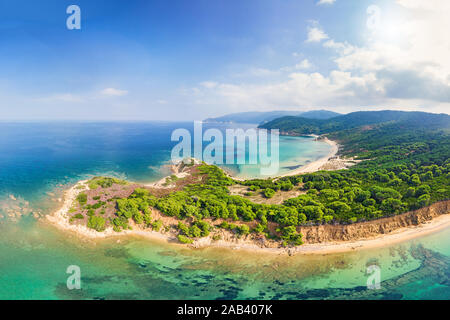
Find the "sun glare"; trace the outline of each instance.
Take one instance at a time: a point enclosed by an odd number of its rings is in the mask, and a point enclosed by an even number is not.
[[[405,14],[395,8],[387,8],[379,9],[379,11],[373,11],[373,15],[380,15],[373,21],[376,21],[376,26],[372,28],[374,40],[393,44],[397,44],[401,45],[407,40],[409,35],[414,31]]]

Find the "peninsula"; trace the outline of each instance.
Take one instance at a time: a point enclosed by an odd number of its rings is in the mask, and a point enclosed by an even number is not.
[[[434,231],[449,225],[450,174],[449,115],[382,111],[349,114],[326,120],[319,120],[291,117],[277,119],[261,126],[270,129],[275,127],[288,134],[317,134],[336,148],[330,158],[320,160],[319,164],[310,164],[288,175],[274,179],[237,180],[229,176],[219,167],[190,159],[172,167],[174,174],[154,184],[146,185],[105,177],[98,177],[79,183],[67,192],[64,207],[49,218],[60,226],[90,237],[102,237],[126,234],[138,234],[168,239],[198,247],[208,245],[229,246],[245,248],[259,248],[314,252],[349,250],[365,246],[390,243],[422,233]],[[335,161],[337,150],[340,161],[351,165],[339,170],[331,164]]]

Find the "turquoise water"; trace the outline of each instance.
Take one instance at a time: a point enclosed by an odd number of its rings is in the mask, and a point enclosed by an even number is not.
[[[310,137],[295,137],[281,136],[279,139],[279,148],[280,164],[278,170],[277,175],[281,175],[309,163],[324,157],[328,155],[331,147],[326,143],[314,141],[314,138]],[[246,165],[224,166],[232,170],[234,175],[241,178],[256,178],[261,177],[261,173],[260,166],[256,164],[257,165],[244,164]],[[249,151],[250,150],[246,150],[248,155]]]
[[[70,233],[62,232],[46,222],[45,216],[59,206],[63,190],[76,181],[93,175],[106,174],[144,182],[158,179],[168,173],[162,166],[167,163],[171,151],[170,134],[174,128],[190,126],[192,124],[152,123],[30,123],[12,124],[0,123],[0,240],[0,299],[254,299],[450,299],[449,281],[450,233],[448,229],[432,235],[386,248],[332,255],[292,256],[265,254],[214,248],[193,250],[180,245],[139,238],[127,238],[100,240],[80,240]],[[319,157],[314,151],[325,154],[329,152],[329,146],[308,139],[284,138],[280,143],[282,167],[296,166]],[[366,266],[377,263],[381,271],[381,290],[366,290]],[[68,290],[66,269],[71,264],[81,268],[81,290]],[[242,174],[248,174],[252,169],[236,168]],[[311,158],[305,152],[312,152]]]

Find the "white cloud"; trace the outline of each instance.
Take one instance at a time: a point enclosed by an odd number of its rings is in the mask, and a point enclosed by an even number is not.
[[[279,74],[279,71],[262,68],[253,68],[250,70],[250,74],[257,77],[261,77],[274,76]]]
[[[319,73],[310,73],[298,72],[290,73],[285,81],[268,84],[241,84],[239,85],[226,83],[220,84],[211,93],[205,92],[197,102],[208,104],[213,103],[219,96],[221,100],[225,99],[227,105],[234,107],[237,109],[244,106],[252,106],[265,109],[282,106],[317,106],[330,105],[330,100],[336,105],[345,105],[350,97],[353,101],[356,99],[362,102],[368,94],[373,95],[378,90],[376,80],[373,76],[368,76],[360,77],[352,76],[350,72],[333,71],[328,78]]]
[[[128,94],[128,91],[124,90],[117,89],[113,88],[106,88],[101,91],[101,94],[109,96],[124,96]]]
[[[55,93],[57,94],[52,94],[45,97],[36,98],[35,100],[39,102],[49,103],[54,102],[61,102],[76,103],[80,103],[86,101],[84,100],[86,99],[79,95],[70,93]]]
[[[317,5],[325,5],[323,4],[329,5],[333,4],[336,0],[319,0],[317,3]]]
[[[299,63],[295,65],[295,68],[298,69],[308,69],[312,67],[312,65],[308,59],[305,59],[303,60]]]
[[[433,0],[429,2],[421,2],[414,0],[398,0],[397,2],[403,10],[403,14],[392,17],[385,13],[381,22],[381,27],[372,33],[366,46],[359,47],[330,40],[325,42],[324,46],[335,49],[338,55],[334,60],[340,70],[349,71],[353,73],[375,73],[380,83],[385,84],[386,94],[390,97],[401,97],[405,99],[421,98],[438,102],[450,102],[450,38],[445,33],[437,30],[450,30],[450,21],[446,14],[450,9],[450,2]]]
[[[220,103],[238,110],[251,108],[259,110],[268,110],[287,106],[330,107],[342,111],[351,111],[365,109],[382,109],[389,108],[438,112],[450,112],[450,39],[445,31],[450,29],[450,19],[446,16],[450,9],[450,1],[445,0],[439,1],[397,0],[397,13],[394,17],[388,7],[382,13],[381,27],[375,31],[362,27],[361,31],[367,39],[365,45],[357,45],[344,41],[338,41],[329,37],[314,20],[308,30],[308,42],[320,42],[335,67],[325,73],[307,72],[310,62],[306,58],[295,66],[280,68],[284,73],[263,82],[235,83],[228,82],[220,83],[208,90],[199,90],[195,97],[197,103],[208,105]]]
[[[309,27],[308,30],[308,36],[306,42],[320,42],[325,39],[328,39],[328,35],[321,29],[318,27]]]
[[[123,96],[129,93],[128,91],[111,88],[107,88],[100,91],[100,93],[87,92],[74,94],[75,93],[56,93],[41,97],[33,98],[31,99],[35,101],[48,104],[57,103],[69,103],[67,104],[76,103],[85,103],[93,101],[104,96]]]
[[[265,68],[256,67],[252,67],[242,72],[235,73],[233,76],[239,78],[250,78],[254,77],[259,78],[264,78],[271,77],[279,75],[283,68],[280,70],[272,70]],[[201,84],[203,86],[204,86],[202,82]],[[217,83],[214,84],[217,85]]]
[[[206,88],[210,88],[208,89],[216,87],[219,84],[216,82],[210,81],[206,81],[201,83],[200,84],[200,85]]]

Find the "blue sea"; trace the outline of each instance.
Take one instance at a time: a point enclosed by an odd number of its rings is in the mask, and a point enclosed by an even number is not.
[[[62,192],[79,180],[98,175],[107,175],[140,182],[154,181],[167,175],[171,151],[176,142],[169,141],[173,129],[184,128],[192,131],[193,123],[145,122],[93,123],[59,122],[0,123],[0,299],[450,299],[450,230],[446,229],[428,236],[387,247],[339,254],[321,255],[281,255],[216,248],[191,249],[184,246],[136,237],[128,237],[100,240],[79,239],[73,234],[61,231],[49,223],[45,217],[61,206]],[[280,174],[329,154],[330,146],[307,137],[280,137]],[[70,275],[65,272],[70,265],[79,266],[81,271],[81,290],[68,290],[66,283]],[[367,289],[367,266],[376,264],[380,269],[380,290]],[[254,166],[237,165],[226,168],[241,177],[258,177],[258,172]],[[221,130],[235,127],[224,124],[204,124],[205,129],[216,126]],[[245,129],[254,127],[246,124]]]

